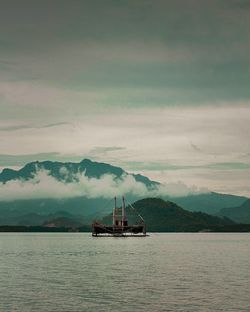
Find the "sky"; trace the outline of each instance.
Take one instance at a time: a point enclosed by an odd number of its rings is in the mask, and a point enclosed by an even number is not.
[[[0,21],[0,167],[18,168],[31,161],[40,160],[78,161],[85,158],[117,165],[129,172],[141,173],[152,179],[165,183],[182,183],[190,187],[206,188],[212,191],[250,196],[250,2],[246,0],[106,0],[1,0]]]

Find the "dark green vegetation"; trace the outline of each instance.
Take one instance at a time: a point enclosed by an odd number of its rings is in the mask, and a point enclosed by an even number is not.
[[[71,228],[63,226],[61,227],[57,227],[37,226],[19,226],[15,225],[11,226],[6,225],[2,225],[1,227],[0,225],[0,232],[89,232],[91,231],[91,227],[92,226],[84,225],[78,228]]]
[[[57,213],[59,211],[67,212],[73,215],[79,215],[83,218],[85,222],[90,222],[94,218],[100,218],[109,213],[112,208],[112,201],[101,198],[95,198],[91,199],[84,197],[74,197],[76,198],[54,199],[49,198],[41,199],[37,199],[17,200],[9,202],[4,201],[0,201],[0,224],[22,224],[30,225],[23,222],[24,218],[31,220],[38,219],[38,220],[46,218],[48,215]],[[191,195],[184,197],[169,198],[169,199],[185,209],[191,211],[203,212],[220,216],[226,216],[237,222],[246,223],[250,223],[250,209],[249,204],[242,204],[247,200],[243,197],[213,193],[207,193],[209,194]],[[129,202],[137,200],[135,198],[129,198]],[[230,198],[232,198],[232,206],[230,206]],[[233,203],[240,203],[238,206]],[[37,225],[41,223],[33,223]]]
[[[226,194],[211,193],[192,195],[180,197],[165,197],[166,202],[162,201],[156,203],[155,201],[148,203],[149,199],[140,201],[141,198],[126,193],[126,197],[129,202],[136,202],[135,204],[140,212],[145,218],[148,225],[148,230],[153,231],[196,231],[208,228],[210,229],[214,226],[224,227],[233,223],[227,219],[222,219],[217,217],[227,217],[237,223],[250,223],[250,201],[245,197]],[[112,200],[106,200],[101,197],[95,198],[87,198],[82,196],[62,199],[45,198],[16,200],[8,201],[0,201],[0,225],[27,226],[37,226],[39,227],[49,225],[55,227],[78,228],[86,224],[90,224],[93,219],[100,219],[109,214],[113,206]],[[76,182],[80,175],[85,175],[89,178],[94,178],[98,179],[105,174],[112,174],[115,180],[125,176],[133,176],[135,180],[144,184],[149,191],[157,187],[158,183],[140,175],[129,174],[121,168],[102,163],[95,162],[85,159],[78,163],[67,163],[47,161],[29,163],[20,170],[4,169],[0,174],[0,183],[7,183],[14,180],[20,180],[25,181],[33,178],[36,174],[38,170],[46,170],[47,174],[64,183]]]
[[[133,206],[136,210],[144,219],[147,226],[147,231],[152,232],[194,232],[206,230],[212,230],[215,226],[219,228],[223,228],[225,226],[231,226],[235,223],[229,219],[225,218],[221,218],[214,216],[209,215],[205,213],[199,212],[191,212],[183,209],[174,203],[169,201],[165,201],[159,198],[147,198],[138,201],[133,204]],[[106,222],[109,218],[104,218],[103,221]]]
[[[250,232],[250,224],[237,224],[231,220],[224,217],[222,218],[210,215],[200,212],[191,212],[183,209],[174,203],[169,201],[165,201],[159,198],[147,198],[135,202],[133,206],[139,214],[143,216],[147,226],[147,231],[152,232]],[[0,226],[0,231],[3,232],[87,232],[91,231],[91,225],[85,225],[75,217],[63,212],[61,212],[56,215],[51,215],[49,220],[48,220],[39,226]],[[109,215],[103,218],[102,222],[106,224],[110,223],[112,216],[110,213]],[[136,222],[135,214],[131,220],[129,213],[130,207],[127,207],[129,222]],[[138,216],[136,221],[139,221]]]
[[[84,224],[88,223],[82,216],[78,215],[74,215],[64,211],[58,211],[58,212],[51,214],[48,215],[35,213],[30,213],[21,215],[12,219],[12,222],[4,222],[3,218],[1,223],[4,227],[6,225],[15,227],[19,228],[20,227],[43,227],[62,228],[60,227],[67,228],[71,228],[73,229],[78,228],[84,226]]]
[[[30,225],[30,223],[24,223],[24,219],[31,220],[36,220],[40,222],[32,224],[36,224],[34,225],[40,224],[46,220],[49,215],[53,215],[61,211],[76,216],[81,216],[85,222],[91,222],[92,219],[98,216],[99,217],[103,216],[109,212],[111,208],[112,204],[108,205],[106,201],[102,198],[89,199],[84,197],[74,197],[76,198],[58,199],[37,199],[17,200],[10,202],[0,202],[0,225],[10,224],[11,225],[15,225],[19,224],[24,225]]]

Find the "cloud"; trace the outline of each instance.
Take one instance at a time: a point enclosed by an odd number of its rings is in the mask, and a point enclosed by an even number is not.
[[[38,160],[79,161],[84,158],[89,158],[103,162],[111,163],[132,172],[140,173],[152,179],[163,183],[181,181],[188,185],[196,185],[209,188],[210,190],[228,192],[233,189],[234,184],[241,185],[243,190],[249,182],[247,167],[249,163],[249,147],[250,109],[249,102],[236,102],[234,106],[229,106],[218,103],[217,107],[212,105],[205,107],[184,107],[136,109],[126,109],[122,107],[102,113],[94,114],[87,112],[83,115],[68,118],[69,125],[62,125],[54,128],[28,129],[20,131],[0,132],[1,151],[0,160],[1,166],[12,166],[23,165],[29,161]],[[229,171],[231,176],[226,181],[221,179],[222,172]],[[199,153],[189,145],[191,141],[203,151]],[[124,147],[124,149],[109,150],[116,147]],[[211,179],[208,171],[217,181]],[[93,155],[93,151],[100,152]],[[249,196],[250,192],[243,194]],[[105,152],[106,147],[110,152]],[[48,110],[44,108],[48,114]]]
[[[53,153],[42,153],[21,155],[19,154],[16,155],[0,154],[0,166],[5,167],[20,166],[24,165],[29,162],[36,161],[50,160],[54,160],[59,158],[60,156],[60,154],[56,152],[51,152]]]
[[[0,196],[2,200],[9,201],[20,199],[43,198],[67,198],[85,196],[88,198],[97,198],[95,197],[111,198],[118,194],[130,193],[134,195],[141,196],[147,193],[147,188],[142,183],[138,182],[131,176],[125,176],[121,179],[114,179],[114,176],[110,175],[103,175],[100,179],[94,178],[89,178],[83,174],[79,174],[75,176],[74,182],[69,183],[61,182],[50,176],[49,172],[45,170],[39,170],[33,177],[33,178],[26,181],[22,180],[18,180],[10,181],[5,184],[0,184]],[[65,177],[68,173],[62,168],[60,173]]]
[[[250,169],[250,163],[242,162],[231,162],[223,163],[225,162],[217,163],[209,163],[202,165],[182,165],[166,163],[156,162],[127,162],[123,164],[123,165],[130,170],[134,170],[139,171],[137,170],[158,171],[163,171],[184,170],[206,169],[234,170],[241,170]]]
[[[101,155],[105,154],[109,152],[112,152],[124,150],[126,149],[125,147],[115,146],[97,146],[99,147],[94,147],[94,148],[90,150],[89,155],[97,155],[101,154]]]
[[[0,18],[1,39],[0,44],[0,119],[1,123],[0,136],[1,153],[8,155],[39,155],[45,152],[54,160],[62,159],[63,155],[71,155],[68,160],[78,160],[89,156],[102,161],[121,163],[138,162],[151,163],[142,170],[158,171],[157,181],[162,170],[174,174],[176,180],[215,187],[215,183],[206,178],[200,182],[193,167],[216,163],[248,163],[250,118],[249,110],[250,86],[249,0],[173,1],[162,0],[136,1],[78,1],[56,0],[52,1],[12,0],[1,3]],[[243,177],[245,165],[214,165],[209,168],[212,175],[220,181],[221,173],[216,171],[215,166],[225,171],[234,166],[230,181],[235,181],[236,171],[240,171],[242,190],[248,182]],[[2,166],[24,164],[28,156],[9,157],[9,161],[4,155],[0,160]],[[230,182],[222,181],[220,187],[226,191]],[[190,169],[185,181],[180,175]],[[124,149],[110,150],[123,145]],[[56,151],[61,155],[52,155]]]
[[[228,170],[245,170],[250,169],[250,163],[244,163],[236,162],[232,163],[230,162],[228,163],[218,163],[210,164],[206,167],[209,168],[213,169]]]
[[[208,193],[210,191],[206,188],[198,188],[198,187],[194,185],[190,187],[181,181],[179,181],[175,183],[169,183],[163,184],[159,186],[156,192],[157,195],[155,196],[171,196],[173,197],[184,196],[192,194]]]
[[[130,170],[137,171],[141,171],[145,170],[150,171],[161,171],[178,170],[189,169],[193,170],[193,169],[198,167],[199,166],[191,165],[187,165],[173,164],[166,162],[147,162],[131,161],[129,162],[124,162],[123,165],[124,166]]]
[[[55,122],[57,123],[53,123],[41,125],[24,124],[22,125],[14,125],[0,126],[0,131],[16,131],[24,129],[38,129],[49,128],[63,125],[67,125],[70,123],[66,122]]]
[[[68,94],[69,89],[91,91],[102,100],[103,89],[107,95],[106,103],[114,102],[114,107],[121,97],[124,105],[129,102],[135,105],[168,105],[172,103],[203,104],[208,99],[222,99],[227,100],[249,98],[249,40],[248,31],[250,23],[247,10],[236,10],[243,2],[229,0],[225,1],[185,1],[126,1],[125,5],[112,0],[107,3],[99,1],[76,1],[73,6],[67,1],[44,1],[35,4],[31,1],[25,5],[16,0],[10,5],[5,3],[0,20],[0,27],[3,33],[2,46],[6,46],[6,51],[2,53],[3,65],[15,65],[3,73],[0,79],[13,83],[13,88],[5,85],[7,101],[15,101],[17,109],[20,104],[35,101],[42,106],[49,102],[50,106],[59,101],[66,105],[73,105],[74,101],[90,102],[89,110],[94,102],[94,95],[84,94],[80,100],[78,94]],[[27,86],[27,76],[29,83],[36,76],[35,86]]]
[[[199,152],[203,151],[195,144],[191,141],[190,140],[190,144],[193,149],[198,152]]]
[[[2,201],[11,201],[21,199],[55,198],[58,199],[84,196],[88,198],[95,198],[99,197],[106,198],[111,198],[125,194],[129,194],[137,197],[168,196],[183,196],[191,193],[208,192],[204,189],[201,190],[194,186],[190,188],[181,182],[162,185],[150,191],[142,182],[137,182],[133,176],[129,175],[125,175],[118,179],[114,176],[109,174],[104,175],[99,178],[89,178],[83,174],[76,174],[73,182],[69,183],[57,180],[51,176],[49,171],[43,169],[39,169],[30,180],[12,180],[4,184],[0,182],[0,197]],[[66,178],[68,173],[66,169],[62,167],[60,172],[62,176]]]

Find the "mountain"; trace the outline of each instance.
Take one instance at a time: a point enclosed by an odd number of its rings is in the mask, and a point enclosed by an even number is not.
[[[48,196],[48,198],[42,198],[20,199],[8,201],[0,200],[0,225],[13,224],[30,224],[30,222],[38,223],[42,219],[44,215],[52,214],[61,210],[68,212],[75,215],[84,215],[86,220],[89,221],[94,217],[101,217],[110,211],[111,207],[107,205],[110,200],[105,199],[101,196],[93,198],[89,198],[85,196],[73,196],[55,199]],[[137,174],[130,174],[121,168],[104,163],[91,161],[87,158],[78,163],[67,162],[37,161],[29,163],[19,170],[3,169],[0,175],[0,183],[5,184],[12,181],[20,181],[24,182],[34,178],[37,173],[41,170],[46,171],[46,174],[52,177],[57,181],[67,184],[73,182],[77,184],[78,180],[81,175],[90,178],[100,179],[103,175],[108,174],[113,176],[114,181],[122,180],[125,177],[132,177],[135,181],[140,182],[148,189],[155,188],[159,183],[151,180],[143,175]],[[130,201],[138,200],[138,196],[131,194],[127,194]],[[26,218],[28,214],[30,219]]]
[[[45,221],[44,216],[54,214],[59,211],[64,211],[73,215],[79,215],[84,216],[85,222],[90,222],[95,218],[101,218],[106,215],[111,211],[113,204],[110,199],[105,199],[101,196],[102,188],[101,183],[98,187],[98,196],[81,196],[81,192],[73,196],[70,189],[69,197],[61,198],[44,198],[44,193],[42,198],[20,199],[14,199],[7,201],[0,198],[0,225],[4,225],[9,224],[13,225],[24,224],[41,224]],[[87,158],[78,163],[66,162],[41,161],[43,162],[35,161],[27,164],[19,170],[3,169],[0,175],[0,182],[3,186],[9,182],[19,180],[23,183],[28,180],[33,179],[40,170],[46,171],[46,174],[54,178],[56,182],[61,181],[63,186],[73,182],[77,184],[79,177],[84,175],[89,178],[100,179],[103,175],[108,174],[112,175],[115,182],[120,181],[125,177],[132,178],[136,181],[142,183],[149,191],[156,188],[160,183],[151,180],[145,176],[138,174],[130,174],[121,168],[104,163],[91,161]],[[191,211],[198,211],[205,212],[209,214],[217,214],[222,208],[237,207],[243,204],[247,199],[246,197],[215,193],[191,195],[172,198],[167,196],[162,198],[174,202],[185,209]],[[141,196],[126,192],[126,197],[129,202],[133,202],[142,198],[145,194],[145,190]],[[27,195],[34,195],[28,188]]]
[[[82,225],[83,227],[83,223],[82,223],[74,218],[65,217],[61,216],[47,221],[43,223],[43,226],[50,227],[56,227],[61,228],[59,227],[68,228],[72,228],[72,229],[81,227]]]
[[[7,225],[5,224],[14,225],[20,224],[25,225],[34,225],[41,224],[45,221],[47,216],[56,214],[59,211],[63,211],[66,213],[73,215],[84,216],[85,222],[90,222],[95,218],[99,218],[111,211],[113,203],[111,203],[111,200],[106,200],[102,198],[97,198],[89,199],[85,197],[75,197],[77,198],[55,199],[37,199],[17,200],[9,202],[3,201],[2,203],[0,200],[0,225]]]
[[[227,194],[222,194],[214,192],[210,192],[212,193],[199,194],[184,196],[182,197],[168,198],[173,201],[185,209],[191,211],[198,211],[205,212],[209,214],[217,214],[222,208],[226,208],[239,206],[244,203],[247,199],[246,197]]]
[[[224,208],[219,211],[218,216],[224,216],[229,218],[237,222],[245,224],[250,224],[250,198],[243,203],[243,204],[238,207]]]
[[[82,225],[83,225],[83,220],[87,223],[87,220],[83,219],[84,218],[82,216],[76,215],[71,214],[65,211],[57,211],[57,212],[50,214],[40,214],[39,212],[35,213],[34,212],[25,214],[22,214],[18,215],[14,214],[14,216],[7,218],[1,220],[0,225],[7,225],[30,226],[39,226],[43,225],[45,226],[51,224],[55,224],[55,226],[60,227],[64,226],[67,227],[78,227]]]
[[[123,176],[132,176],[137,182],[141,182],[148,187],[153,187],[159,184],[159,183],[139,174],[130,174],[125,171],[121,168],[104,163],[94,162],[88,159],[83,159],[80,163],[65,162],[43,161],[41,162],[37,161],[29,163],[19,170],[15,170],[7,168],[3,169],[0,175],[0,182],[5,183],[12,180],[25,180],[32,179],[38,170],[46,170],[50,176],[54,177],[56,180],[66,182],[74,182],[79,174],[83,174],[89,178],[96,178],[98,179],[102,176],[106,174],[111,174],[117,178],[121,178]]]
[[[234,224],[234,222],[227,218],[221,218],[214,216],[209,215],[205,213],[199,212],[192,212],[185,210],[174,203],[170,201],[166,201],[162,199],[158,198],[147,198],[135,202],[132,206],[136,209],[137,213],[141,215],[144,218],[148,232],[195,232],[205,230],[213,229],[213,227],[221,227]],[[110,215],[103,219],[103,222],[107,224],[110,219],[111,220]],[[128,213],[128,220],[131,224],[130,218]],[[129,210],[129,207],[126,209]]]

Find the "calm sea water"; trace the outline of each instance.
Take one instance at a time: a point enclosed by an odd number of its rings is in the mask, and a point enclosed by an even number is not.
[[[250,234],[214,234],[210,233],[188,234],[153,234],[145,238],[93,238],[87,233],[62,233],[43,233],[39,234],[27,233],[1,233],[0,238],[0,311],[61,311],[180,311],[250,311]]]

